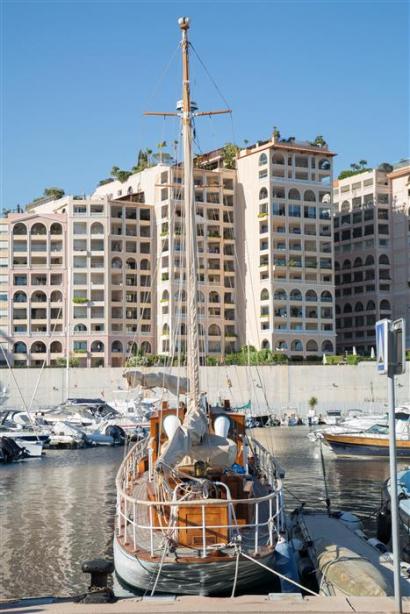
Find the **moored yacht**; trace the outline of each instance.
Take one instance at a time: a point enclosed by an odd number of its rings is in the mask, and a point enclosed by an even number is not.
[[[192,123],[197,108],[190,97],[188,18],[180,18],[179,23],[182,34],[182,100],[178,105],[178,115],[182,120],[184,152],[184,214],[186,283],[187,377],[173,376],[165,372],[156,376],[130,370],[125,374],[130,386],[163,387],[184,400],[172,408],[165,400],[149,420],[149,435],[132,448],[121,465],[116,478],[117,503],[114,544],[114,561],[117,575],[130,586],[150,592],[213,595],[249,590],[262,581],[270,578],[277,544],[283,540],[284,516],[282,489],[283,474],[270,453],[245,432],[245,414],[231,411],[228,403],[222,408],[212,409],[200,387],[196,228],[193,194]]]

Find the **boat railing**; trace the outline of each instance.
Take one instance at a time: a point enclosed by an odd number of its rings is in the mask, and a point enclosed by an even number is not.
[[[281,479],[277,478],[277,468],[271,454],[257,442],[252,442],[253,451],[258,454],[258,470],[265,479],[268,492],[262,496],[240,499],[231,499],[228,495],[226,499],[159,500],[153,501],[136,496],[133,492],[133,486],[141,470],[138,466],[149,451],[148,438],[135,445],[125,458],[117,474],[117,506],[116,529],[118,539],[135,550],[144,543],[151,556],[155,556],[165,536],[178,544],[180,533],[196,532],[197,547],[203,557],[218,549],[218,544],[209,543],[210,531],[214,535],[228,535],[228,543],[220,543],[220,547],[242,543],[243,548],[256,554],[264,547],[274,545],[278,536],[284,527],[284,511]],[[206,513],[211,506],[227,509],[228,522],[210,523]],[[184,523],[178,509],[182,508],[196,507],[201,512],[198,520],[193,523],[188,519]],[[239,506],[245,505],[248,510],[247,522],[238,522],[237,513]],[[161,526],[161,517],[166,517],[170,519],[165,526]]]

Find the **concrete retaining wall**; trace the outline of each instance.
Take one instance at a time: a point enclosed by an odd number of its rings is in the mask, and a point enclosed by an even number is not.
[[[353,366],[289,366],[285,365],[256,367],[201,367],[201,381],[203,390],[207,390],[211,403],[220,397],[229,399],[236,405],[245,404],[250,398],[256,410],[264,411],[267,405],[275,412],[292,408],[304,415],[307,410],[309,397],[314,396],[318,399],[317,412],[323,412],[330,408],[360,408],[368,411],[383,410],[387,405],[387,377],[376,374],[376,366],[374,361]],[[127,386],[122,376],[123,370],[119,368],[104,368],[86,369],[72,368],[69,372],[69,397],[102,397],[109,400],[117,396],[125,399]],[[58,404],[67,397],[65,369],[44,369],[42,374],[39,369],[15,369],[14,374],[25,401],[29,404],[37,384],[38,386],[33,405],[34,409]],[[8,387],[9,395],[2,406],[21,407],[22,401],[9,369],[0,371],[0,385]],[[408,364],[406,373],[396,378],[396,404],[410,403],[410,377]]]

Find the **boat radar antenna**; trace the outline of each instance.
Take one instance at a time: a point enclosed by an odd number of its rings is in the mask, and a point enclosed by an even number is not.
[[[177,102],[177,112],[147,112],[143,115],[158,116],[179,116],[182,121],[184,176],[184,198],[186,229],[187,313],[187,374],[189,382],[189,399],[188,412],[199,408],[200,398],[199,364],[200,360],[198,326],[197,294],[197,269],[196,231],[193,181],[193,154],[192,150],[193,132],[193,117],[200,116],[208,116],[227,113],[231,113],[231,109],[201,112],[197,111],[197,106],[191,99],[189,65],[189,47],[188,32],[191,20],[187,17],[182,17],[177,20],[182,33],[181,45],[182,55],[182,100]]]

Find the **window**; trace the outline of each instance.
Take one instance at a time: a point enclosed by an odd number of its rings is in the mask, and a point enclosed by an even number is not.
[[[285,216],[286,213],[284,204],[281,204],[273,203],[272,208],[272,214],[274,215],[281,216]]]
[[[300,205],[298,205],[290,204],[288,208],[288,215],[291,217],[300,217],[301,215],[301,209]]]
[[[316,207],[310,206],[305,206],[304,209],[304,216],[305,218],[314,219],[316,218]]]

